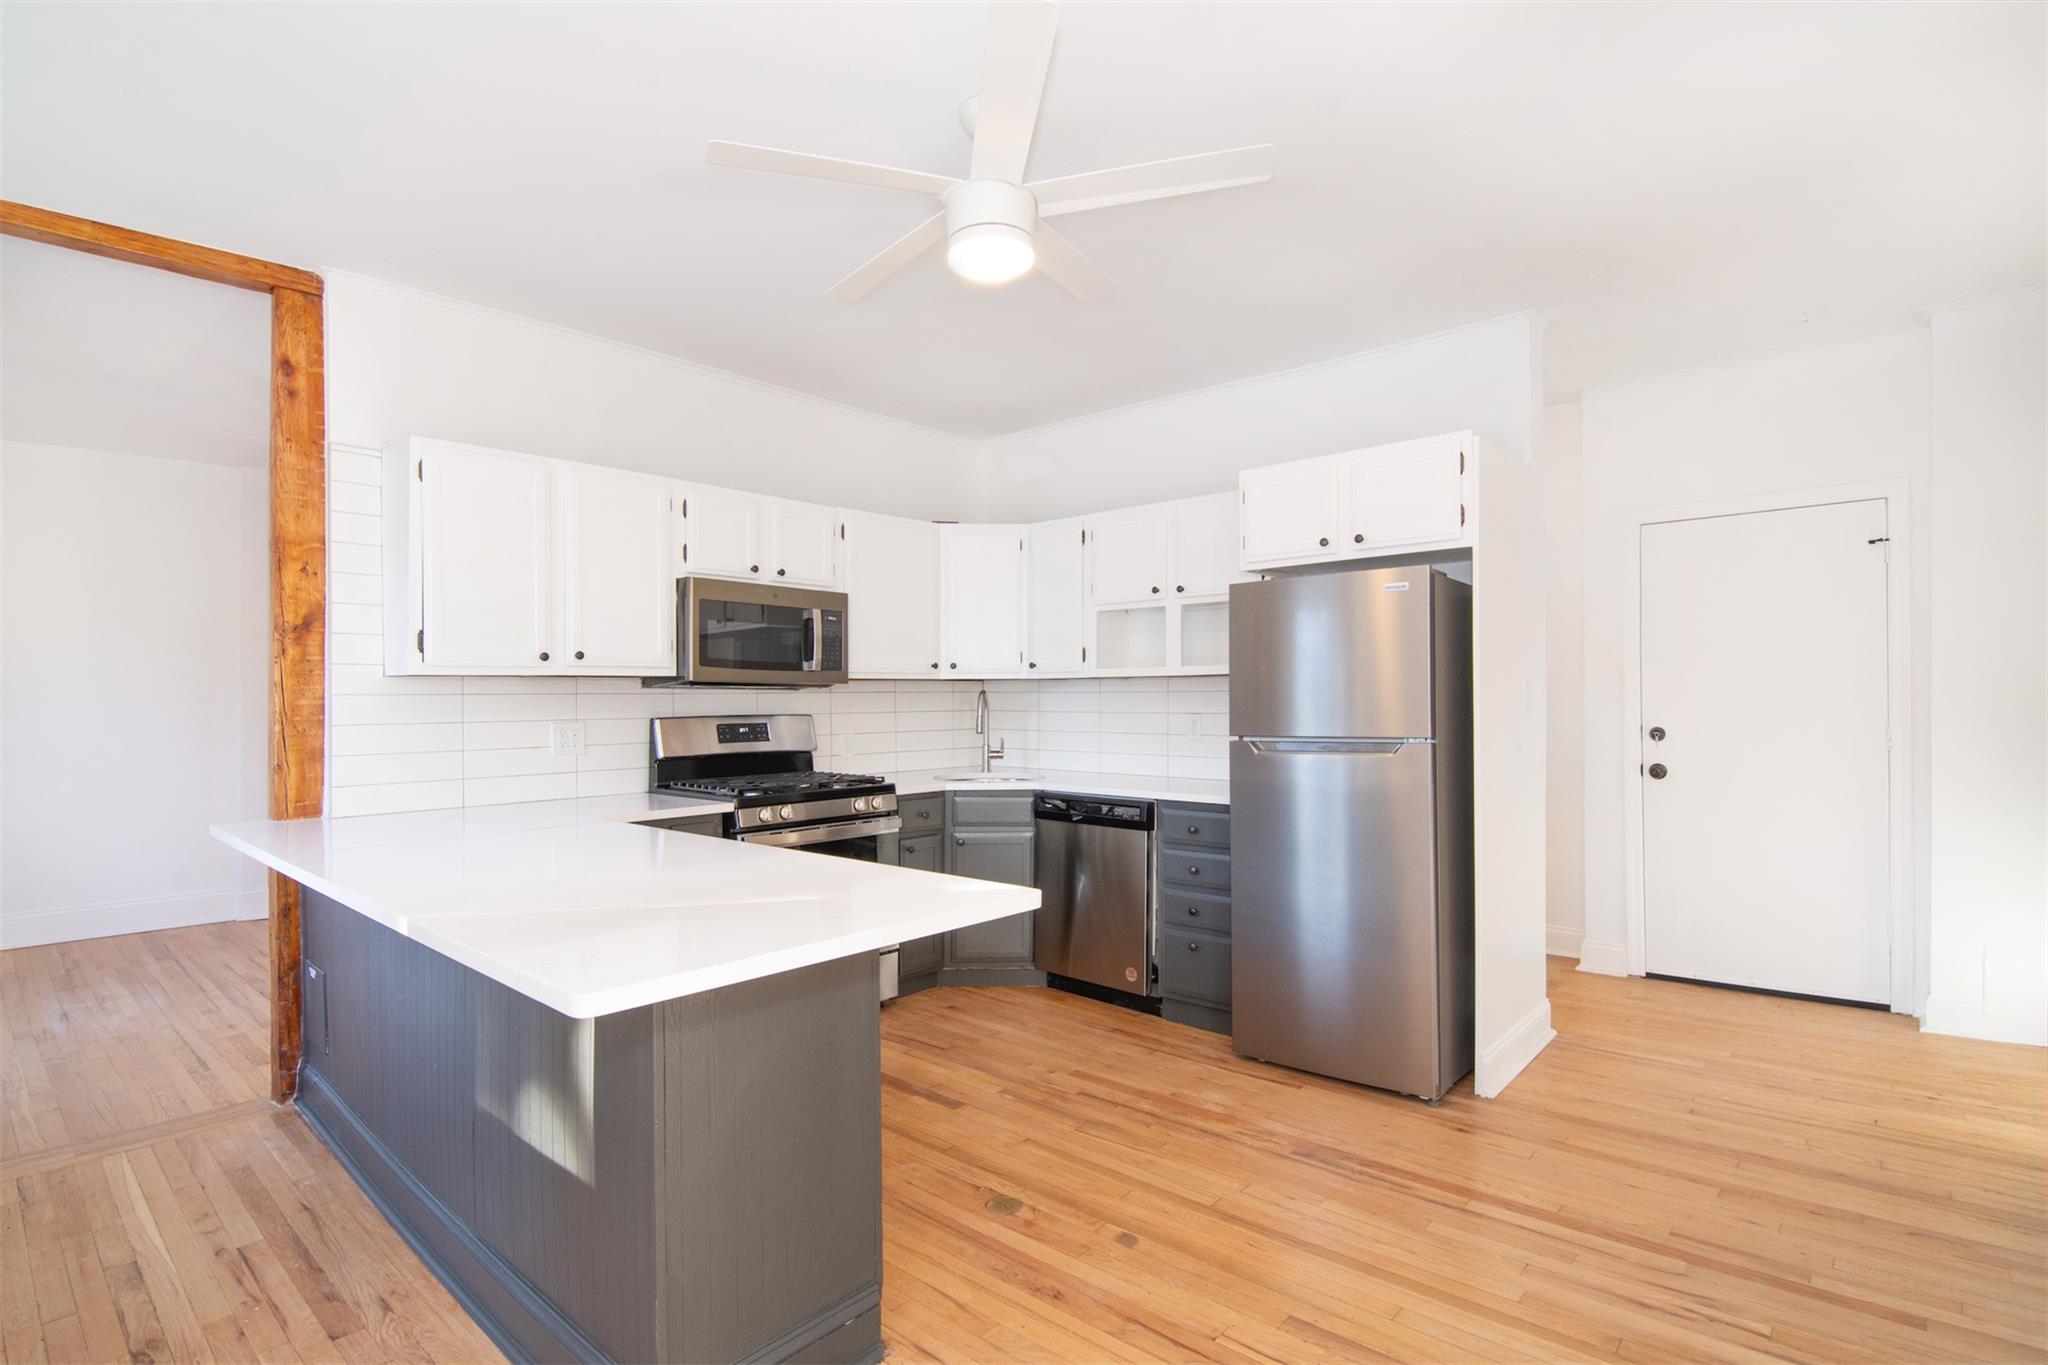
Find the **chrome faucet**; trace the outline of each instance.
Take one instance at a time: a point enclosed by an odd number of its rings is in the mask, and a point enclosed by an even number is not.
[[[982,739],[981,772],[990,773],[992,760],[1005,759],[1005,748],[1001,741],[990,742],[990,705],[986,688],[981,688],[977,695],[974,733]]]

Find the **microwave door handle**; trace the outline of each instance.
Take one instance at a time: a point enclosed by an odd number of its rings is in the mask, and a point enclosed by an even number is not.
[[[814,671],[817,667],[817,648],[820,611],[814,608],[806,611],[804,616],[803,637],[803,659],[802,666],[805,671]]]

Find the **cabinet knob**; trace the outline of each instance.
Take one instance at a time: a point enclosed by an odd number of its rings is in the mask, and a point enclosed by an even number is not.
[[[1027,666],[1031,669],[1036,669],[1039,665],[1034,661]]]
[[[908,843],[903,843],[900,849],[901,853],[910,854],[916,852],[916,846]]]
[[[550,654],[546,651],[541,651],[538,656],[539,660],[545,662],[550,659]]]
[[[786,569],[779,568],[775,571],[777,576],[786,576]]]
[[[1355,533],[1353,539],[1355,544],[1362,544],[1365,538],[1362,533]]]
[[[1151,593],[1155,595],[1159,594],[1161,590],[1158,586],[1153,586],[1150,590]]]
[[[929,666],[936,671],[940,666],[937,661],[933,661]]]
[[[750,572],[758,574],[760,571],[760,567],[757,563],[753,565],[750,565]]]
[[[957,670],[958,666],[956,661],[948,664],[949,669]]]
[[[579,661],[585,659],[585,652],[579,649],[574,654],[574,658]]]
[[[956,846],[964,847],[966,842],[965,838],[956,836]]]
[[[1326,547],[1330,544],[1328,537],[1321,537],[1318,542],[1320,547]]]
[[[1199,835],[1199,826],[1191,824],[1187,828],[1187,833],[1191,835]]]
[[[1185,593],[1186,590],[1184,585],[1176,585],[1176,593]]]
[[[1186,911],[1189,916],[1195,918],[1199,918],[1200,914],[1199,907],[1189,906]]]
[[[928,821],[931,817],[931,812],[926,809],[920,809],[917,813],[917,818]]]
[[[1190,952],[1199,952],[1199,945],[1195,943],[1191,942],[1187,945]]]
[[[1193,876],[1200,876],[1200,866],[1191,865],[1188,870],[1188,875]]]

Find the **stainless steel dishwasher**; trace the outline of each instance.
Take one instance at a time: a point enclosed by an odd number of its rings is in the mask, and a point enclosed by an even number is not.
[[[1067,978],[1142,997],[1150,993],[1153,976],[1151,905],[1151,838],[1155,817],[1151,802],[1110,800],[1079,795],[1043,794],[1034,800],[1036,881],[1043,899],[1034,921],[1034,963],[1037,968]]]

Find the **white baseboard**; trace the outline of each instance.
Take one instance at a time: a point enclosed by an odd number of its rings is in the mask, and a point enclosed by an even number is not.
[[[1551,1025],[1551,1007],[1547,998],[1534,1007],[1503,1036],[1481,1054],[1475,1072],[1475,1092],[1484,1098],[1496,1098],[1557,1035]]]
[[[1588,938],[1582,942],[1579,953],[1580,962],[1578,970],[1591,973],[1619,976],[1630,975],[1626,945],[1597,942]]]
[[[261,888],[204,892],[186,895],[0,914],[0,948],[17,948],[232,920],[261,919],[267,912],[267,892]]]
[[[2036,1012],[1988,1010],[1974,1003],[1962,1003],[1930,997],[1926,1003],[1921,1022],[1922,1031],[1932,1033],[1990,1041],[2041,1046],[2048,1045],[2048,1014]]]
[[[1578,958],[1581,953],[1581,946],[1584,936],[1582,929],[1552,924],[1546,926],[1546,955]]]

